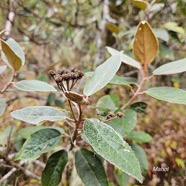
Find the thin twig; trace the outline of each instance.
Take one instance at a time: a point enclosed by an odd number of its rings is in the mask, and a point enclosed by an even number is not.
[[[14,161],[10,159],[6,156],[0,153],[0,159],[2,159],[10,165],[23,172],[26,176],[34,178],[40,180],[40,177],[31,172],[32,171],[27,170],[20,165],[15,162]]]
[[[79,114],[80,112],[78,119],[76,123],[76,127],[72,138],[70,150],[72,150],[74,146],[74,143],[77,137],[78,133],[79,125],[81,124],[82,118],[82,114],[81,105],[78,105],[79,109]]]
[[[1,94],[4,93],[11,84],[16,74],[14,73],[10,80],[8,82],[0,92]]]
[[[75,121],[76,123],[77,121],[77,120],[74,113],[71,102],[69,99],[68,101],[72,115]]]
[[[12,168],[9,172],[2,177],[0,181],[0,184],[7,180],[17,169],[16,168]]]
[[[148,77],[146,77],[146,72],[144,72],[141,68],[140,73],[142,77],[142,80],[141,81],[137,87],[138,87],[136,91],[137,92],[133,92],[133,95],[125,105],[121,107],[122,110],[128,107],[129,105],[130,107],[130,105],[133,101],[134,100],[135,100],[138,95],[143,94],[144,94],[144,90],[143,92],[140,92],[145,82],[150,79],[154,77],[154,75],[152,75]]]

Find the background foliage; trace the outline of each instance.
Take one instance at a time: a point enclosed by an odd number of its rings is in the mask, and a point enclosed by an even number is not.
[[[14,38],[22,47],[26,56],[25,65],[15,78],[16,81],[37,79],[54,84],[49,79],[47,75],[48,70],[63,67],[75,67],[84,71],[92,71],[110,56],[106,51],[105,46],[110,46],[119,50],[123,50],[130,56],[132,56],[132,45],[135,33],[138,23],[142,20],[147,20],[152,27],[159,42],[159,51],[158,56],[150,66],[150,72],[159,66],[168,62],[180,59],[185,58],[186,44],[186,13],[185,9],[186,3],[184,0],[152,1],[142,1],[145,3],[139,6],[136,1],[114,0],[98,0],[94,1],[76,0],[65,1],[53,0],[20,0],[22,1],[1,0],[0,5],[0,30],[9,29],[9,32],[2,33],[1,37],[6,40],[10,37]],[[157,101],[148,97],[141,96],[138,101],[144,100],[148,105],[147,110],[138,115],[138,120],[135,129],[139,131],[144,131],[151,135],[154,139],[149,143],[144,143],[131,137],[130,141],[134,143],[133,149],[140,152],[140,146],[136,144],[136,140],[145,149],[149,162],[149,167],[143,184],[148,185],[168,185],[175,184],[180,185],[184,183],[186,155],[185,148],[186,143],[185,134],[185,124],[186,120],[185,111],[185,106],[175,105]],[[20,150],[22,142],[21,141],[27,138],[25,133],[19,134],[20,129],[26,127],[26,124],[10,117],[10,112],[24,107],[40,105],[48,105],[66,108],[66,104],[59,92],[49,93],[31,92],[24,92],[12,90],[7,92],[5,96],[7,103],[7,108],[4,114],[0,119],[0,127],[1,133],[0,138],[2,150],[7,149],[7,155]],[[110,96],[117,107],[122,99],[124,101],[128,98],[129,90],[121,86],[109,85],[90,98],[90,103],[95,103],[103,96]],[[178,88],[186,89],[186,72],[168,76],[156,76],[150,84],[146,85],[147,87],[158,86],[171,86]],[[37,161],[31,161],[24,165],[40,176],[40,172],[43,168],[50,153],[44,155]],[[111,165],[107,170],[109,181],[115,184],[124,185],[125,178],[117,169],[115,172],[116,176],[112,177],[113,169]],[[137,70],[123,64],[119,70],[118,75],[137,78]],[[13,178],[8,180],[8,185],[16,181],[21,185],[40,185],[33,179],[26,179],[22,176],[16,180],[16,175],[12,175]],[[4,72],[3,67],[0,68],[1,81],[0,88],[2,89],[9,80],[12,72]],[[81,182],[74,170],[70,180],[70,185],[81,185]],[[170,168],[169,172],[153,172],[153,166],[167,166]],[[81,92],[86,79],[83,79],[75,88],[76,92]],[[83,112],[86,117],[92,117],[95,112],[94,110],[84,109]],[[67,184],[65,180],[68,179],[69,173],[72,168],[68,165],[63,185]],[[0,171],[0,175],[4,175],[8,171],[8,167],[3,167]],[[54,125],[61,126],[65,127],[65,123],[60,121]],[[101,103],[96,105],[92,104],[91,107],[98,107],[101,112]],[[80,158],[85,151],[75,154]],[[53,122],[46,122],[45,126],[51,126]],[[67,144],[64,139],[62,146],[66,146]],[[65,152],[61,151],[61,156],[65,156]],[[131,185],[135,185],[134,180],[131,180]],[[0,65],[4,64],[1,58]]]

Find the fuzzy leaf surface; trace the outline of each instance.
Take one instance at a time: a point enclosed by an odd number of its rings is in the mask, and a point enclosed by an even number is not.
[[[100,159],[92,152],[85,149],[81,149],[75,152],[75,164],[77,172],[80,177],[85,185],[86,186],[108,186],[107,178],[105,172],[104,168]]]
[[[186,71],[186,58],[183,59],[169,63],[161,66],[154,70],[153,73],[155,75],[167,75],[172,74],[181,73]]]
[[[37,80],[21,80],[23,81],[15,82],[14,81],[13,86],[19,90],[31,92],[37,92],[35,91],[42,92],[50,92],[57,91],[53,86],[45,82]]]
[[[46,128],[47,129],[42,129],[32,134],[25,142],[23,146],[16,156],[16,159],[36,159],[41,156],[40,155],[53,149],[61,140],[61,133],[59,130]]]
[[[156,99],[172,103],[181,104],[182,104],[186,105],[186,91],[185,91],[181,89],[170,87],[153,87],[155,88],[151,88],[144,92],[148,95]]]
[[[62,173],[68,161],[68,155],[66,151],[65,150],[61,150],[56,152],[50,156],[42,173],[41,182],[42,182],[42,186],[58,186],[61,181]]]
[[[53,107],[47,106],[31,106],[18,110],[14,110],[16,111],[11,112],[11,116],[16,119],[29,123],[33,124],[37,124],[43,121],[57,121],[66,119],[66,113],[59,110]]]
[[[123,171],[135,178],[140,182],[142,182],[142,178],[141,171],[139,164],[131,148],[113,128],[102,122],[96,119],[86,119],[84,125],[84,133],[89,143],[97,153],[105,159],[119,168]]]
[[[118,70],[119,70],[121,63],[120,53],[112,56],[108,59],[102,64],[96,68],[95,72],[91,78],[89,80],[85,86],[84,91],[84,95],[89,96],[95,93],[101,89],[110,82],[110,81],[115,75]]]

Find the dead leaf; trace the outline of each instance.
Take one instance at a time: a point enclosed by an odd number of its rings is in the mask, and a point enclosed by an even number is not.
[[[133,49],[133,53],[135,57],[142,65],[145,71],[146,69],[147,71],[147,66],[153,61],[157,54],[158,50],[158,41],[150,26],[147,21],[142,21],[138,26],[137,31],[134,38]]]

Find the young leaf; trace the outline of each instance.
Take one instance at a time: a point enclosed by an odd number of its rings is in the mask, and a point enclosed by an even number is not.
[[[127,78],[123,77],[122,77],[115,75],[109,83],[111,84],[122,85],[127,86],[125,87],[131,88],[130,84],[127,80]]]
[[[109,83],[109,82],[114,76],[118,70],[121,64],[120,53],[112,56],[102,64],[96,68],[94,75],[93,75],[87,83],[84,88],[84,95],[89,96],[93,94],[101,89],[106,85]]]
[[[14,81],[13,86],[19,90],[31,92],[39,91],[40,92],[48,92],[57,91],[53,86],[45,82],[37,80],[21,80],[23,81],[15,82]]]
[[[154,70],[153,73],[155,75],[166,75],[179,73],[184,72],[186,71],[186,58],[183,59],[169,63],[161,66]]]
[[[80,177],[85,185],[86,186],[108,186],[107,178],[105,173],[104,168],[100,159],[92,152],[85,149],[81,149],[75,152],[75,164],[77,172]]]
[[[6,106],[6,101],[2,98],[0,98],[0,116],[2,116],[5,110],[7,105]]]
[[[43,171],[42,174],[41,178],[42,186],[58,186],[61,181],[61,179],[62,173],[68,161],[68,155],[66,151],[65,150],[61,150],[57,152],[56,152],[50,156],[46,164],[46,166]]]
[[[107,122],[108,126],[109,125],[122,136],[126,136],[127,135],[132,131],[135,126],[137,122],[137,116],[136,112],[130,109],[127,109],[123,111],[124,116],[120,118],[114,118],[114,119]]]
[[[136,68],[141,69],[141,67],[140,63],[135,60],[127,55],[122,53],[124,52],[122,51],[117,51],[117,50],[107,46],[106,48],[111,55],[119,55],[120,54],[121,61],[126,64],[132,66]]]
[[[136,111],[138,113],[146,113],[147,105],[148,107],[147,103],[143,102],[134,102],[136,103],[132,103],[130,106],[131,109]]]
[[[143,143],[150,142],[152,139],[152,137],[148,134],[142,131],[133,131],[128,135],[127,136],[128,138],[134,140],[139,143]]]
[[[131,148],[114,129],[106,124],[95,119],[86,119],[84,125],[84,133],[89,143],[97,153],[105,159],[119,168],[123,171],[135,178],[139,181],[142,182],[141,170],[138,162]]]
[[[18,43],[16,41],[11,38],[9,39],[5,42],[6,41],[1,40],[2,54],[2,58],[5,63],[11,68],[15,70],[13,71],[19,71],[22,66],[23,66],[25,62],[25,58],[24,53],[22,49]]]
[[[40,155],[49,151],[53,149],[61,140],[61,132],[58,131],[60,130],[46,128],[48,129],[42,129],[32,134],[25,142],[23,146],[19,152],[16,156],[16,159],[36,159],[41,156]]]
[[[172,103],[182,104],[186,105],[186,91],[176,88],[170,87],[153,87],[155,88],[151,88],[144,92],[148,95],[156,99]]]
[[[29,106],[31,107],[26,107],[22,109],[11,112],[11,114],[10,114],[13,118],[26,122],[33,124],[37,124],[43,121],[55,121],[64,120],[66,117],[66,113],[56,109],[56,108],[48,106]]]
[[[158,50],[158,42],[150,26],[147,21],[142,21],[138,26],[136,34],[134,38],[133,51],[135,58],[143,65],[145,70],[147,69],[147,65],[151,63],[153,61],[157,54]]]
[[[143,149],[143,148],[136,144],[134,144],[131,146],[140,164],[141,170],[143,175],[147,175],[146,174],[148,170],[148,161],[147,156],[144,150]]]
[[[115,75],[111,81],[109,83],[113,84],[122,85],[130,87],[130,84],[134,84],[138,82],[137,81],[135,78],[129,77],[123,77]]]
[[[98,108],[98,110],[103,111],[108,111],[106,112],[111,111],[115,111],[116,109],[116,107],[113,101],[109,95],[106,95],[102,97],[97,101],[96,108]]]

